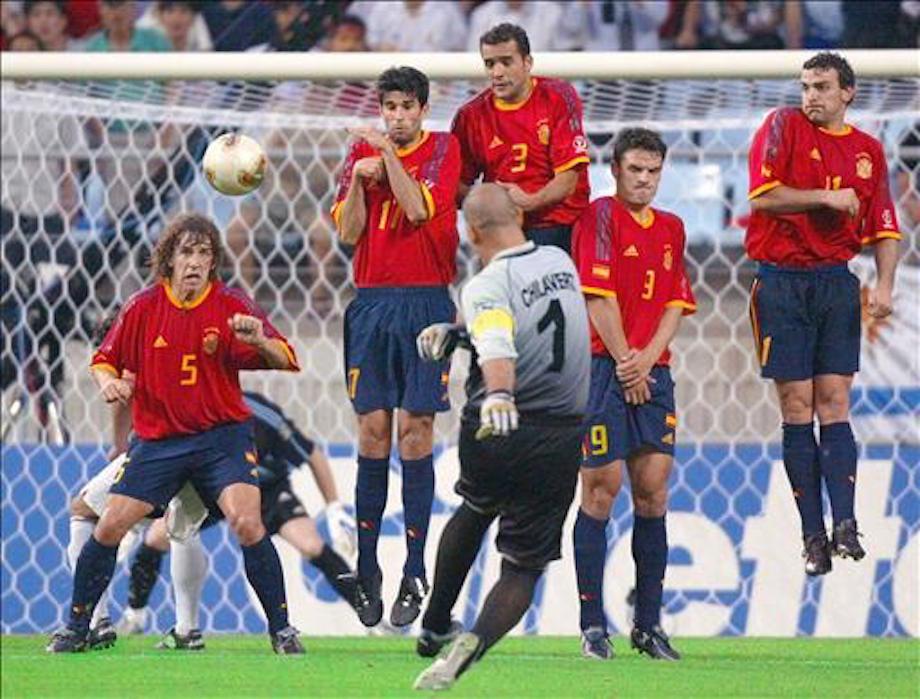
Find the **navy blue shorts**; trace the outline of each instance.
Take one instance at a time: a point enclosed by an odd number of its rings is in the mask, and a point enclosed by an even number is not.
[[[254,443],[252,420],[241,423],[232,423],[219,426],[202,433],[159,440],[133,439],[128,451],[128,458],[121,476],[117,478],[109,492],[127,496],[149,503],[157,507],[165,507],[187,481],[191,481],[204,502],[216,502],[224,488],[234,483],[245,483],[258,486],[256,449]]]
[[[380,409],[391,410],[399,407],[411,412],[427,414],[449,410],[448,390],[449,362],[425,362],[417,355],[416,336],[427,326],[434,323],[455,321],[456,309],[445,287],[413,287],[409,288],[362,288],[346,310],[344,327],[346,387],[356,413],[363,414]]]
[[[619,460],[625,460],[642,448],[652,451],[673,455],[677,422],[675,410],[674,385],[668,366],[654,366],[650,374],[655,382],[650,384],[651,400],[639,406],[627,404],[623,388],[616,376],[614,361],[608,357],[593,356],[592,360],[590,389],[583,446],[583,468],[597,468]]]
[[[571,254],[571,240],[572,226],[553,226],[555,227],[533,228],[525,229],[525,235],[527,239],[532,241],[539,245],[552,245],[563,249],[567,254]]]
[[[861,322],[860,281],[843,264],[811,270],[789,269],[761,263],[751,289],[750,314],[758,361],[763,377],[782,381],[811,379],[816,376],[829,374],[852,375],[859,370]]]

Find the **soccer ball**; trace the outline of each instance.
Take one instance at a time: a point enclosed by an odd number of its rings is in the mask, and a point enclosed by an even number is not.
[[[246,194],[258,188],[262,183],[267,165],[267,159],[264,151],[260,144],[248,136],[232,133],[224,133],[210,143],[205,153],[202,164],[204,173],[210,185],[223,194],[234,196]]]

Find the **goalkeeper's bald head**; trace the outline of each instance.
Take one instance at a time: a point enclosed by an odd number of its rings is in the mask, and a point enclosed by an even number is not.
[[[477,249],[484,247],[496,251],[522,244],[525,240],[522,228],[523,215],[521,209],[514,203],[506,189],[502,186],[494,183],[483,183],[473,187],[463,201],[463,214],[468,227],[470,240]],[[479,250],[481,256],[483,251]]]

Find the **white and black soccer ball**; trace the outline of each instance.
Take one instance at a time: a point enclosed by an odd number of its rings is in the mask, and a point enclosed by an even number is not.
[[[233,196],[248,194],[260,186],[264,178],[267,166],[267,158],[263,149],[257,141],[245,135],[233,133],[225,133],[213,140],[209,145],[203,158],[202,165],[205,176],[210,185],[223,194]]]

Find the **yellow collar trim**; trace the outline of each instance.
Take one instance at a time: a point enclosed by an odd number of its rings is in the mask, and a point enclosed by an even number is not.
[[[537,78],[531,78],[531,87],[525,98],[518,102],[514,103],[505,101],[493,96],[493,103],[496,108],[501,111],[513,111],[522,108],[529,100],[534,93],[537,82]]]
[[[825,127],[818,127],[818,130],[826,134],[834,136],[844,136],[848,135],[853,131],[853,127],[845,123],[842,129],[836,131],[824,128]]]
[[[414,144],[407,146],[402,149],[396,149],[397,156],[401,158],[409,155],[419,148],[428,140],[430,133],[423,130],[418,141]]]
[[[651,228],[655,220],[654,210],[650,207],[648,207],[641,212],[637,213],[627,207],[626,208],[630,215],[636,223],[640,225],[643,229],[647,229]],[[625,208],[625,204],[620,200],[624,205]]]
[[[171,288],[169,280],[163,279],[162,283],[168,300],[177,308],[185,310],[191,310],[202,304],[212,290],[213,283],[209,281],[206,287],[198,297],[188,302],[184,302],[177,298]]]

